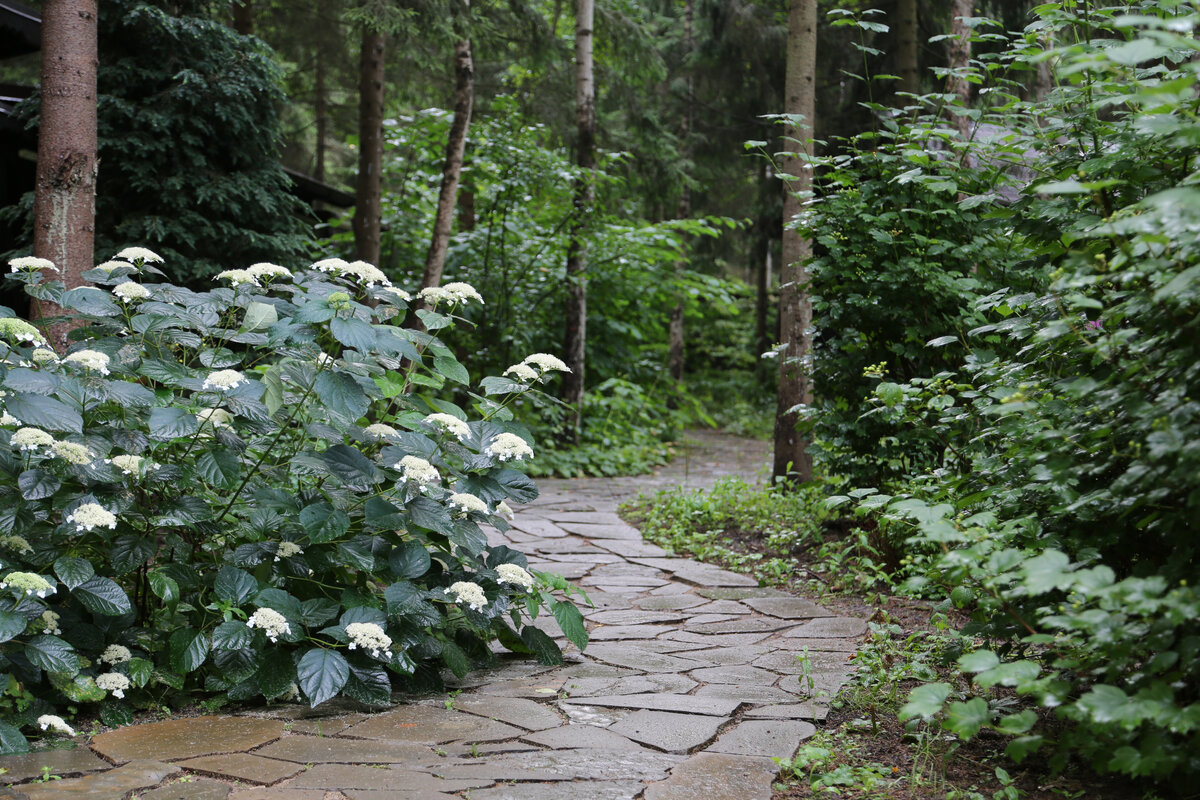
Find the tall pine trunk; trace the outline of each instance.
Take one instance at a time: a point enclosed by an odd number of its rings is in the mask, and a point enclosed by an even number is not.
[[[896,47],[896,70],[899,80],[897,87],[899,91],[916,94],[920,91],[918,7],[917,0],[897,0],[894,24]]]
[[[575,47],[576,69],[577,158],[580,174],[576,182],[573,202],[574,214],[567,251],[566,274],[567,287],[566,320],[563,357],[570,370],[564,379],[563,400],[573,408],[563,433],[568,440],[578,443],[581,423],[581,409],[584,392],[587,306],[586,301],[586,280],[587,252],[584,237],[594,203],[594,186],[592,172],[596,164],[595,94],[593,60],[593,30],[594,0],[576,0],[576,28]]]
[[[690,158],[691,150],[690,140],[694,116],[694,81],[691,63],[693,44],[694,0],[685,0],[684,37],[686,80],[686,93],[684,110],[681,116],[681,156],[685,162]],[[681,288],[670,316],[668,358],[668,374],[678,388],[682,384],[684,368],[684,303]],[[676,215],[678,219],[687,219],[691,213],[691,187],[686,181],[682,188]],[[680,260],[675,263],[675,274],[677,279],[681,277],[686,262]],[[669,400],[673,407],[675,398],[673,394]]]
[[[359,158],[356,188],[356,205],[353,223],[357,258],[373,265],[379,265],[381,245],[381,231],[383,124],[385,45],[385,34],[366,25],[363,29],[360,75],[359,136]]]
[[[953,0],[951,11],[951,38],[949,42],[949,67],[951,71],[947,86],[947,92],[957,95],[964,109],[969,107],[971,96],[970,84],[965,77],[965,72],[969,68],[971,55],[971,28],[964,23],[963,19],[973,16],[974,0]],[[954,122],[961,136],[965,139],[970,135],[971,122],[969,116],[954,116]]]
[[[98,168],[97,145],[97,0],[47,0],[43,6],[41,80],[41,103],[34,208],[34,254],[55,263],[67,288],[83,285],[82,273],[94,266],[95,190]],[[75,326],[66,321],[50,328],[50,340],[59,351],[65,349],[67,333]],[[40,301],[35,308],[36,317],[51,317],[65,313],[59,305]]]
[[[784,110],[797,121],[786,133],[783,171],[793,177],[785,183],[783,201],[784,226],[780,272],[780,335],[784,348],[781,354],[774,439],[773,475],[780,480],[805,482],[812,479],[812,456],[808,451],[809,435],[797,429],[800,418],[796,408],[812,404],[812,378],[810,369],[812,307],[808,290],[809,278],[806,262],[812,254],[811,242],[789,227],[789,223],[808,201],[812,185],[812,167],[796,155],[802,153],[811,155],[815,108],[815,79],[817,36],[817,0],[790,0],[788,30]]]

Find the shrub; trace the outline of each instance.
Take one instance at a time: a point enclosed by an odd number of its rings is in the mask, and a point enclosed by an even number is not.
[[[6,686],[0,747],[11,752],[26,746],[19,729],[49,711],[97,701],[108,725],[130,720],[129,704],[175,702],[199,693],[235,701],[300,699],[314,706],[340,694],[374,706],[389,703],[393,686],[437,687],[440,665],[459,675],[492,659],[491,639],[550,664],[562,661],[555,641],[525,620],[548,608],[577,645],[587,645],[581,617],[571,602],[552,598],[552,589],[571,591],[559,577],[528,573],[524,555],[502,546],[489,548],[484,525],[504,529],[505,500],[529,501],[537,488],[518,468],[533,452],[506,407],[557,365],[551,356],[534,357],[510,377],[486,378],[475,397],[475,418],[436,395],[444,385],[469,383],[468,371],[437,336],[455,323],[454,311],[480,298],[466,284],[445,287],[420,314],[428,333],[399,328],[409,298],[372,266],[329,258],[297,273],[267,263],[220,273],[220,287],[198,292],[160,281],[154,252],[134,247],[85,275],[99,285],[72,289],[45,278],[53,266],[39,259],[16,259],[13,275],[33,298],[57,301],[85,322],[64,358],[45,348],[38,330],[17,318],[2,319],[4,416],[0,421],[0,686]]]

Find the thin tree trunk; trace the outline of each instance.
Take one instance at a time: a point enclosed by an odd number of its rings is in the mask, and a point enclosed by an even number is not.
[[[353,222],[357,258],[373,265],[378,265],[381,247],[382,161],[383,141],[382,132],[383,116],[385,49],[385,34],[364,25],[360,71],[359,159],[356,189],[356,206]]]
[[[247,36],[254,35],[255,29],[255,18],[254,13],[253,0],[239,0],[233,4],[233,27],[237,33]]]
[[[973,16],[974,0],[953,0],[951,12],[951,38],[949,42],[949,67],[951,71],[947,87],[948,92],[957,95],[963,108],[969,108],[971,97],[971,86],[964,75],[970,65],[972,30],[963,22],[963,18]],[[970,118],[964,115],[955,115],[954,122],[961,136],[965,139],[969,137],[971,125]]]
[[[582,402],[584,393],[587,307],[586,300],[586,280],[587,252],[584,237],[594,199],[593,170],[596,164],[595,94],[593,60],[593,29],[594,7],[593,0],[576,0],[576,29],[575,46],[576,68],[577,158],[581,173],[576,183],[573,202],[574,216],[567,251],[566,273],[567,287],[566,326],[564,341],[564,359],[570,370],[563,382],[564,401],[572,407],[564,433],[568,441],[579,442]]]
[[[896,47],[896,72],[900,79],[897,87],[900,92],[918,93],[920,89],[918,27],[918,0],[897,0],[896,5],[895,35]]]
[[[684,54],[686,74],[686,90],[685,105],[681,120],[681,156],[685,162],[689,159],[691,151],[690,139],[694,116],[694,81],[691,63],[693,44],[694,0],[685,0],[684,29]],[[684,305],[682,290],[678,291],[671,313],[669,327],[668,374],[677,388],[682,384],[684,368]],[[691,213],[691,190],[686,180],[682,188],[676,215],[678,219],[687,219]],[[682,259],[674,264],[674,270],[677,281],[681,278],[685,265]],[[674,408],[675,398],[673,394],[668,400],[670,406]]]
[[[810,367],[812,307],[808,291],[809,277],[806,263],[811,255],[811,242],[787,225],[808,202],[812,184],[812,166],[794,155],[786,156],[782,169],[793,178],[784,185],[783,210],[784,223],[780,291],[780,332],[784,349],[781,354],[774,442],[773,474],[777,479],[804,482],[812,480],[812,457],[808,450],[810,436],[798,429],[800,418],[796,407],[811,405],[813,396]],[[815,106],[815,79],[817,36],[817,0],[791,0],[789,9],[785,93],[785,112],[797,116],[797,124],[786,133],[785,150],[787,154],[812,153]]]
[[[315,87],[314,110],[315,122],[314,177],[317,181],[325,182],[326,143],[328,119],[327,104],[325,52],[323,42],[318,42],[315,55]]]
[[[441,280],[453,221],[459,180],[461,172],[473,103],[473,67],[470,41],[465,37],[455,44],[455,65],[456,87],[454,114],[448,137],[440,192],[438,200],[433,233],[421,285],[421,289],[439,286]],[[469,13],[469,1],[466,8]]]
[[[46,0],[42,13],[41,101],[34,208],[34,254],[54,262],[67,289],[83,285],[82,273],[94,266],[95,187],[98,168],[97,145],[97,0]],[[78,325],[67,322],[54,325],[49,331],[52,344],[60,351],[65,350],[67,333]],[[62,315],[65,311],[55,303],[37,302],[34,314],[40,318]]]

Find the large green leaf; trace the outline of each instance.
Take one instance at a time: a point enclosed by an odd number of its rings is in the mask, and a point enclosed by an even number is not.
[[[72,675],[78,672],[78,660],[72,647],[65,641],[54,636],[46,635],[38,635],[30,639],[25,645],[24,653],[27,659],[35,666],[49,672],[61,673]]]
[[[161,570],[153,570],[148,576],[151,589],[155,595],[161,599],[167,606],[176,605],[180,600],[181,596],[180,587],[177,581]]]
[[[519,503],[527,503],[537,498],[538,492],[536,485],[526,474],[510,468],[502,468],[491,472],[488,476],[502,486],[507,493],[509,498]]]
[[[45,396],[53,394],[59,386],[59,379],[54,373],[26,368],[15,368],[10,370],[4,378],[4,386],[8,391],[21,392]]]
[[[53,496],[62,485],[62,481],[54,474],[37,469],[30,469],[21,473],[18,479],[18,486],[24,499],[32,501]]]
[[[148,407],[154,404],[157,398],[153,392],[140,384],[127,381],[115,380],[104,381],[104,393],[107,400],[128,407]]]
[[[149,431],[152,438],[162,441],[193,436],[197,431],[200,425],[195,415],[179,408],[171,407],[159,407],[152,410],[149,419]]]
[[[153,557],[155,550],[155,541],[147,536],[129,534],[117,537],[113,542],[110,549],[110,560],[117,575],[123,575],[136,569]]]
[[[214,583],[214,592],[218,599],[240,606],[252,598],[258,592],[258,584],[254,577],[242,570],[227,565],[220,568]]]
[[[407,506],[413,524],[431,530],[448,535],[454,531],[453,522],[446,507],[427,497],[417,496]]]
[[[65,308],[75,310],[85,315],[100,316],[116,316],[121,313],[120,308],[109,293],[94,287],[78,287],[65,291],[62,296],[61,305]]]
[[[315,380],[314,390],[317,396],[328,410],[350,422],[357,420],[365,414],[369,406],[369,399],[363,389],[353,377],[341,372],[324,371]]]
[[[0,643],[8,641],[12,639],[23,632],[27,625],[27,621],[24,616],[10,611],[4,611],[0,610]]]
[[[87,560],[83,558],[63,556],[55,561],[53,567],[55,574],[69,589],[73,590],[93,577],[95,573],[93,565]]]
[[[391,704],[391,681],[386,671],[381,667],[376,666],[362,667],[356,667],[352,665],[350,675],[343,689],[344,694],[350,698],[369,705],[384,706]]]
[[[254,630],[250,628],[243,622],[239,620],[228,620],[215,627],[212,636],[212,649],[237,650],[250,646],[254,638]]]
[[[296,681],[296,667],[289,651],[276,648],[269,648],[264,655],[255,677],[259,689],[265,697],[270,698],[279,696],[286,692],[292,683]]]
[[[241,476],[241,463],[236,453],[230,450],[221,448],[213,448],[202,453],[196,460],[195,464],[198,474],[210,485],[220,489],[226,489],[236,486]]]
[[[423,544],[415,541],[406,541],[393,549],[388,558],[389,565],[393,573],[397,578],[409,580],[419,578],[429,570],[431,563],[429,552]]]
[[[5,722],[0,721],[0,755],[9,755],[26,753],[30,750],[26,739],[19,729]]]
[[[253,331],[267,329],[278,321],[278,313],[273,305],[252,300],[246,307],[243,323],[243,331]]]
[[[964,739],[969,739],[976,735],[982,727],[990,722],[991,716],[987,701],[980,697],[976,697],[966,702],[953,702],[948,704],[946,708],[946,717],[943,723],[944,727]]]
[[[172,669],[182,674],[187,674],[197,669],[206,659],[210,650],[209,639],[205,632],[186,628],[172,632],[169,640],[170,648],[170,659]]]
[[[315,707],[338,694],[347,683],[350,671],[348,662],[341,654],[335,651],[319,647],[311,649],[302,656],[296,668],[297,684],[308,699],[311,707]]]
[[[303,508],[299,516],[299,521],[306,531],[311,541],[315,543],[324,543],[336,540],[347,533],[351,523],[351,519],[345,512],[334,508],[326,501]]]
[[[61,401],[54,398],[22,393],[15,393],[4,399],[5,410],[27,425],[50,430],[83,433],[83,419],[79,412]]]
[[[471,660],[463,650],[451,641],[443,641],[441,656],[444,663],[459,680],[466,675],[474,666]]]
[[[589,638],[582,614],[575,605],[568,601],[556,600],[551,605],[551,609],[554,616],[565,636],[582,651],[586,648]]]
[[[916,717],[928,719],[940,712],[946,700],[952,691],[952,687],[946,683],[934,683],[919,685],[911,691],[908,701],[901,709],[899,715],[900,720],[904,721]]]
[[[525,625],[520,633],[521,639],[534,655],[539,663],[552,666],[563,664],[563,659],[561,649],[545,632],[531,625]]]
[[[340,563],[354,568],[366,573],[374,572],[376,565],[375,559],[372,553],[369,539],[363,537],[347,542],[338,542],[337,547],[337,557]]]
[[[457,383],[466,385],[470,385],[470,378],[467,369],[456,359],[452,356],[438,356],[433,359],[433,369],[448,379]]]
[[[355,318],[345,318],[337,317],[330,321],[330,331],[334,338],[347,347],[366,353],[375,349],[376,337],[375,331],[369,323]]]
[[[367,525],[384,530],[397,530],[403,528],[407,519],[398,507],[378,496],[369,498],[364,507],[364,520]]]
[[[365,491],[382,480],[382,475],[373,462],[356,449],[347,445],[334,445],[323,452],[320,457],[331,475],[336,477],[349,488]]]
[[[109,578],[100,576],[96,576],[73,589],[72,594],[83,606],[93,613],[108,616],[118,616],[132,611],[132,606],[128,597],[118,584]]]

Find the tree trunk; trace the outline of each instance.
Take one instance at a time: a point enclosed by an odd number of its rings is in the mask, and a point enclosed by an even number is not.
[[[897,0],[896,5],[895,33],[896,49],[896,72],[900,79],[897,86],[898,91],[916,94],[920,91],[918,5],[917,0]]]
[[[573,202],[574,214],[567,251],[566,274],[567,284],[566,327],[564,341],[564,359],[570,370],[563,382],[564,401],[572,407],[564,434],[569,441],[579,442],[582,403],[584,392],[587,305],[586,300],[586,280],[587,252],[584,237],[594,201],[594,188],[592,172],[596,164],[595,92],[593,62],[593,30],[594,0],[576,0],[576,29],[575,46],[576,68],[577,158],[581,173],[576,183]]]
[[[780,480],[803,482],[812,480],[812,458],[808,450],[810,436],[798,430],[799,416],[795,408],[812,404],[812,377],[810,372],[812,307],[808,291],[809,276],[806,263],[811,255],[811,242],[787,226],[809,201],[812,183],[812,171],[810,165],[794,155],[786,156],[782,166],[786,174],[793,176],[784,186],[783,209],[784,226],[780,272],[780,328],[783,350],[781,354],[774,439],[773,475]],[[817,0],[789,0],[788,31],[785,91],[785,112],[797,116],[797,124],[786,132],[785,149],[787,154],[812,153],[815,106],[815,78],[817,38]]]
[[[421,285],[421,289],[439,286],[441,280],[453,221],[459,180],[462,168],[468,129],[473,107],[473,67],[470,41],[465,37],[455,44],[455,70],[456,86],[454,116],[448,137],[440,192],[438,200],[433,233]],[[469,1],[466,8],[469,13]]]
[[[694,81],[691,63],[693,44],[694,0],[685,0],[684,31],[684,53],[686,76],[686,93],[684,109],[681,118],[681,156],[684,163],[690,158],[691,150],[690,139],[694,116]],[[684,302],[681,288],[677,293],[675,304],[671,312],[669,327],[668,374],[677,388],[681,387],[684,370]],[[682,188],[676,215],[677,219],[687,219],[691,213],[691,192],[685,176],[685,182]],[[675,263],[674,269],[677,282],[681,277],[686,263],[681,259]],[[675,398],[673,394],[668,400],[669,407],[674,407]]]
[[[41,101],[34,208],[34,255],[51,260],[61,270],[60,277],[68,289],[85,284],[81,274],[94,266],[95,187],[98,168],[97,145],[97,0],[46,0],[42,11]],[[61,352],[65,347],[68,332],[77,325],[66,322],[53,325],[49,331],[52,344]],[[36,317],[52,317],[65,313],[56,303],[37,302],[34,311]]]
[[[318,42],[315,55],[315,91],[314,106],[315,128],[314,167],[313,175],[316,181],[325,182],[326,143],[328,122],[325,55],[323,43]]]
[[[969,108],[971,96],[971,85],[964,76],[970,65],[972,30],[963,22],[963,18],[973,16],[974,0],[953,0],[951,11],[951,38],[949,42],[949,67],[952,71],[948,81],[947,92],[957,95],[963,108]],[[970,118],[964,115],[955,115],[954,122],[961,136],[965,139],[969,137],[971,126]]]
[[[373,265],[379,265],[381,245],[381,216],[383,131],[384,67],[385,34],[364,25],[360,71],[359,141],[359,159],[356,189],[356,205],[353,223],[357,258]]]
[[[255,29],[255,21],[253,4],[253,0],[237,0],[233,6],[233,26],[236,32],[242,35],[249,36],[254,35]]]

